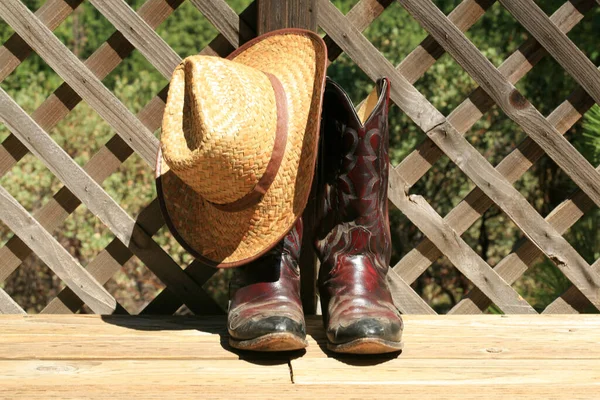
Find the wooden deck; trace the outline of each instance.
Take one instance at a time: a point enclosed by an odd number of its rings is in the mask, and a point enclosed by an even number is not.
[[[441,398],[566,399],[597,398],[600,388],[600,315],[551,316],[405,316],[405,351],[393,357],[338,357],[325,352],[323,330],[317,318],[308,319],[310,345],[306,352],[287,354],[259,354],[237,353],[228,348],[223,318],[98,316],[0,316],[0,399],[108,398],[112,399],[265,398],[378,398],[410,399]]]

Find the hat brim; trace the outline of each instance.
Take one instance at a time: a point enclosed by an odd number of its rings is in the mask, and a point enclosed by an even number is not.
[[[274,75],[280,80],[286,94],[288,106],[288,137],[284,156],[276,177],[260,202],[254,206],[238,212],[228,212],[217,209],[175,175],[166,164],[159,149],[156,168],[156,181],[158,198],[166,224],[181,246],[200,261],[210,266],[223,268],[239,266],[254,260],[273,248],[289,231],[306,206],[311,189],[318,147],[322,98],[324,92],[327,51],[323,41],[315,32],[299,29],[285,29],[268,33],[246,43],[226,58]]]

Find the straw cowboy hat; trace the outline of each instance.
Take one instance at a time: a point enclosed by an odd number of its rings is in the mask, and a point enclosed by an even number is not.
[[[313,32],[297,29],[287,29],[269,33],[253,40],[238,49],[226,59],[208,56],[191,56],[182,61],[173,73],[164,114],[156,171],[158,198],[168,227],[183,247],[201,261],[213,266],[232,267],[247,263],[267,252],[285,236],[305,208],[311,188],[317,151],[322,97],[325,83],[326,47],[321,38]]]

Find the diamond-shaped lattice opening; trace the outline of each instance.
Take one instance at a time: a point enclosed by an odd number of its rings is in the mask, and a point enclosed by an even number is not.
[[[472,79],[466,71],[451,57],[447,54],[443,54],[425,73],[415,84],[415,87],[427,98],[430,103],[446,116],[463,102],[477,86],[476,82]]]
[[[541,216],[546,216],[572,193],[576,191],[578,187],[566,173],[548,156],[544,154],[539,161],[534,164],[531,169],[524,174],[514,185],[536,210]]]
[[[485,261],[492,267],[496,265],[510,253],[516,241],[521,235],[521,231],[505,213],[503,213],[497,205],[492,205],[465,232],[461,235],[465,242]]]
[[[569,288],[571,284],[567,277],[557,268],[555,264],[545,257],[542,257],[537,259],[513,285],[515,289],[536,311],[541,312],[550,304]]]
[[[82,167],[84,167],[93,155],[97,153],[103,145],[111,137],[116,133],[110,126],[96,111],[85,102],[81,102],[64,118],[60,121],[50,133],[54,141],[65,150],[74,161]]]
[[[187,265],[193,261],[194,259],[177,241],[169,230],[165,224],[153,237],[153,238],[171,257],[177,263],[181,266]]]
[[[600,164],[600,140],[598,134],[600,131],[600,106],[594,105],[590,110],[586,112],[580,124],[576,124],[567,134],[571,142],[575,147],[587,160],[593,166],[597,168]]]
[[[35,53],[33,51],[17,68],[0,83],[0,87],[5,90],[18,105],[30,115],[63,83],[62,79],[48,66],[44,60]],[[4,132],[0,132],[4,138]]]
[[[4,281],[3,286],[4,291],[18,304],[28,313],[39,313],[65,286],[63,282],[32,252],[15,271]]]
[[[134,152],[119,168],[116,172],[110,175],[102,184],[107,193],[132,217],[137,217],[152,201],[156,196],[156,191],[154,179],[154,172],[144,160]]]
[[[220,33],[191,2],[184,2],[158,27],[157,32],[174,51],[182,58],[199,53],[205,47]]]
[[[542,115],[546,117],[556,109],[572,92],[578,86],[574,79],[549,55],[546,55],[515,85],[519,92],[529,100],[538,110]]]
[[[598,45],[597,34],[600,29],[600,9],[591,2],[580,2],[585,4],[580,4],[578,8],[579,12],[583,13],[583,18],[567,35],[584,54],[591,60],[594,65],[598,66],[600,63],[600,49]]]
[[[390,265],[393,267],[422,240],[423,236],[422,232],[414,225],[410,219],[399,210],[390,202],[389,205],[389,216],[390,230],[392,241],[392,247]]]
[[[498,2],[494,2],[481,17],[465,34],[470,41],[474,44],[485,57],[497,67],[515,51],[530,35],[506,9]]]
[[[245,10],[254,0],[226,0],[226,1],[231,8],[238,14],[239,14]]]
[[[107,289],[124,308],[131,314],[137,314],[161,292],[166,286],[136,257],[131,257],[112,277],[105,285]]]
[[[416,292],[438,313],[442,314],[446,313],[462,300],[463,297],[472,289],[473,285],[459,270],[455,268],[445,256],[437,260],[411,285]]]
[[[600,208],[595,207],[583,215],[564,235],[565,238],[578,253],[591,265],[600,258],[600,231],[598,228],[600,225]]]
[[[427,33],[411,15],[397,2],[392,2],[383,12],[378,18],[374,20],[364,32],[365,37],[395,66],[399,64],[411,51],[416,48],[427,35]]]
[[[64,221],[56,231],[55,235],[72,256],[76,258],[81,265],[86,265],[98,255],[114,238],[114,236],[108,227],[88,209],[82,204]]]
[[[28,153],[7,172],[4,176],[0,177],[0,185],[10,193],[27,211],[32,212],[43,206],[61,186],[61,181],[51,173],[40,160],[30,153]]]
[[[374,83],[358,66],[351,58],[344,53],[333,62],[329,67],[327,71],[327,75],[342,87],[346,91],[353,102],[356,106],[365,99],[374,87]]]
[[[203,286],[203,288],[216,302],[223,310],[228,310],[229,290],[229,282],[231,278],[233,273],[233,269],[219,269]]]
[[[469,178],[449,159],[444,155],[438,160],[416,184],[410,190],[411,194],[415,194],[423,196],[436,211],[439,215],[443,217],[463,199],[475,186]]]

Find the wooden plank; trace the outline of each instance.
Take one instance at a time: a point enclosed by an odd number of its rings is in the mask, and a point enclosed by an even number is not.
[[[533,105],[526,100],[510,82],[506,80],[494,66],[448,19],[430,0],[421,2],[416,0],[398,0],[423,27],[428,30],[445,49],[494,100],[512,120],[518,123],[523,129],[573,180],[596,204],[600,206],[600,175],[590,164],[539,112]]]
[[[0,361],[0,385],[8,390],[14,390],[20,387],[31,387],[37,390],[59,386],[76,386],[83,388],[100,384],[114,388],[122,386],[141,385],[143,381],[148,389],[148,382],[152,382],[152,387],[159,387],[165,384],[171,386],[175,381],[178,385],[207,386],[219,385],[222,391],[232,380],[238,384],[291,384],[288,362],[265,360],[259,363],[242,360],[213,360],[206,360],[81,360],[64,361],[44,360]]]
[[[196,294],[201,292],[202,288],[191,279],[173,260],[102,188],[99,184],[95,181],[59,146],[14,102],[7,93],[0,89],[0,117],[13,134],[20,138],[30,151],[48,167],[52,173],[60,179],[88,208],[94,214],[110,229],[112,233],[147,265],[157,276],[162,281],[179,295],[191,309],[198,311],[202,309],[202,304]],[[23,241],[33,250],[39,254],[20,234]],[[70,286],[76,294],[80,294]]]
[[[227,398],[242,399],[278,400],[283,398],[288,399],[339,398],[341,394],[351,393],[352,399],[396,400],[400,398],[404,400],[422,400],[426,398],[452,400],[508,399],[515,400],[537,400],[541,399],[568,400],[592,399],[597,388],[596,383],[570,383],[567,391],[557,385],[534,385],[526,386],[511,384],[482,385],[476,388],[472,385],[433,384],[427,383],[401,385],[387,384],[299,384],[239,385],[231,381],[227,386]],[[30,400],[34,398],[49,400],[82,399],[81,393],[85,392],[85,399],[154,399],[161,400],[166,398],[186,400],[197,397],[200,392],[203,399],[223,399],[225,389],[216,385],[203,385],[200,378],[196,383],[183,385],[166,383],[158,378],[157,386],[149,387],[148,382],[137,380],[126,386],[111,387],[107,382],[82,387],[76,385],[54,386],[38,386],[34,385],[25,387],[13,386],[5,388],[0,397],[12,400]]]
[[[4,7],[0,8],[0,15],[49,65],[66,82],[116,130],[152,168],[155,168],[155,158],[158,145],[158,141],[150,131],[136,118],[129,111],[102,83],[91,71],[54,36],[50,30],[46,27],[18,0],[5,0]]]
[[[461,236],[493,203],[483,192],[480,188],[476,187],[452,210],[443,218]],[[530,138],[526,138],[496,166],[496,170],[502,174],[509,182],[513,183],[521,177],[545,152]],[[571,128],[594,103],[593,99],[586,94],[584,90],[579,87],[548,116],[548,121],[563,135]],[[394,266],[394,270],[407,281],[412,283],[419,276],[442,254],[428,238],[424,238],[417,246],[408,253]],[[448,121],[452,121],[452,113]]]
[[[577,81],[596,102],[600,104],[600,73],[595,66],[587,57],[548,17],[533,1],[509,0],[500,0],[500,2],[520,23],[529,32],[534,36],[537,40],[570,75]]]
[[[392,66],[372,45],[362,34],[346,23],[343,15],[329,2],[322,0],[320,4],[320,10],[325,16],[322,20],[322,26],[357,64],[374,80],[381,76],[388,76],[391,81],[391,95],[393,100],[457,165],[474,182],[521,228],[530,239],[548,255],[569,278],[593,302],[600,305],[600,278],[562,236],[555,231],[533,208],[506,179],[493,168],[473,146],[468,143],[444,117],[401,75]],[[408,185],[397,189],[404,192],[408,191]],[[392,169],[391,174],[393,180],[396,172]]]
[[[228,359],[281,359],[277,354],[264,355],[233,351],[227,344],[226,317],[191,317],[175,316],[165,317],[70,315],[33,315],[29,316],[7,315],[0,317],[2,332],[0,336],[0,360],[26,360],[35,358],[42,360],[191,360]],[[567,316],[548,315],[528,316],[522,315],[432,316],[414,315],[402,316],[405,323],[403,339],[405,345],[399,361],[422,360],[519,360],[600,360],[600,316],[587,314]],[[308,359],[331,358],[332,354],[325,349],[326,341],[321,317],[307,316],[307,328],[309,345],[302,357]],[[342,361],[352,359],[352,356],[340,356]],[[381,361],[382,356],[370,358]]]
[[[274,30],[286,28],[301,28],[316,31],[317,27],[317,5],[316,0],[259,0],[258,5],[258,12],[257,31],[259,35]]]
[[[389,198],[408,218],[444,252],[455,267],[460,271],[475,285],[491,299],[504,313],[523,314],[536,314],[535,310],[509,285],[457,234],[452,229],[426,201],[422,196],[414,195],[408,195],[402,190],[404,185],[399,174],[391,174],[389,185]]]
[[[19,305],[0,287],[0,314],[26,314],[25,310]]]
[[[110,313],[116,308],[116,301],[90,274],[86,272],[80,264],[36,221],[29,214],[4,188],[0,186],[0,219],[32,249],[45,264],[95,312],[105,314]]]
[[[170,79],[174,70],[181,61],[181,59],[175,51],[137,14],[130,8],[128,4],[121,0],[90,0],[94,7],[116,27],[121,33],[165,78]]]
[[[18,34],[13,33],[0,49],[0,83],[22,63],[31,53],[32,49]],[[48,0],[34,13],[40,20],[45,25],[52,31],[55,29],[81,4],[82,0]]]
[[[477,391],[482,387],[493,385],[502,385],[523,386],[535,390],[536,385],[553,387],[557,389],[567,389],[571,385],[577,385],[589,383],[600,383],[599,360],[564,360],[560,361],[538,360],[487,360],[483,363],[477,360],[406,360],[399,358],[379,363],[355,361],[341,362],[334,358],[316,359],[299,358],[292,361],[295,384],[375,384],[416,385],[422,388],[429,385],[468,386]]]
[[[240,45],[256,36],[255,31],[253,28],[254,24],[250,24],[247,19],[239,17],[231,7],[223,0],[189,0],[207,19],[234,48],[240,47]]]

